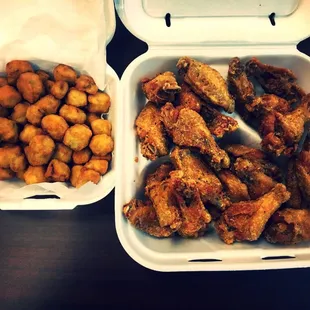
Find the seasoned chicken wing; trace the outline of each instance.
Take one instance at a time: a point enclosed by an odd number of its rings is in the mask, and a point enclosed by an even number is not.
[[[149,101],[159,104],[163,104],[169,101],[175,101],[175,94],[181,91],[181,87],[178,85],[174,75],[172,72],[167,71],[158,75],[152,79],[145,78],[141,81],[142,83],[142,89],[145,95]]]
[[[138,137],[141,142],[141,152],[143,156],[151,160],[155,160],[157,158],[161,156],[167,155],[169,153],[167,140],[163,124],[160,118],[160,112],[154,103],[148,102],[140,113],[135,122]]]
[[[225,148],[228,153],[235,157],[240,157],[251,160],[259,159],[263,159],[266,157],[265,156],[264,152],[256,148],[255,148],[240,144],[232,144],[230,145],[229,145]]]
[[[151,235],[157,237],[168,237],[172,235],[174,231],[169,226],[163,227],[160,226],[155,210],[150,201],[144,201],[133,199],[131,201],[123,206],[123,212],[125,216],[134,227]]]
[[[296,159],[290,159],[287,170],[286,181],[286,186],[288,190],[291,194],[291,196],[287,203],[290,208],[299,209],[302,207],[302,197],[300,187],[298,183],[298,179],[296,173]]]
[[[245,71],[245,66],[243,65],[238,57],[235,57],[230,60],[229,65],[228,74],[227,78],[230,92],[234,97],[237,103],[239,103],[243,105],[250,102],[254,99],[255,95],[255,90],[252,82],[248,78]]]
[[[174,143],[180,146],[193,147],[199,149],[200,152],[209,156],[210,158],[211,165],[217,168],[229,168],[230,160],[226,152],[218,146],[206,125],[202,117],[196,112],[188,108],[186,108],[179,110],[173,107],[172,103],[168,103],[160,109],[163,122],[169,134],[172,138]]]
[[[180,227],[182,222],[179,209],[177,208],[177,204],[174,193],[174,188],[173,183],[166,173],[172,168],[163,163],[153,174],[149,175],[146,181],[146,188],[145,186],[146,195],[151,201],[156,212],[160,226],[162,227],[169,226],[173,231],[177,231]]]
[[[199,191],[201,198],[204,203],[209,202],[218,207],[222,209],[226,208],[229,203],[228,199],[223,195],[222,191],[223,191],[221,183],[214,173],[212,171],[202,160],[198,155],[193,153],[188,149],[183,149],[176,147],[172,152],[170,156],[173,163],[176,169],[182,171],[184,180],[191,180],[195,185]]]
[[[302,150],[297,159],[295,163],[296,174],[297,178],[297,182],[302,193],[303,198],[309,203],[310,201],[310,151],[304,150]]]
[[[199,190],[197,188],[195,182],[189,181],[184,181],[181,174],[177,171],[171,173],[171,178],[174,183],[176,199],[181,212],[182,222],[181,226],[178,230],[179,234],[184,237],[192,237],[196,238],[204,234],[208,227],[208,225],[211,221],[211,217],[209,213],[205,208],[200,196]]]
[[[281,205],[289,199],[290,195],[285,186],[279,183],[270,191],[263,196],[256,200],[239,202],[233,204],[226,210],[225,210],[220,218],[216,223],[215,228],[221,239],[226,243],[231,244],[235,241],[254,241],[258,239],[262,233],[268,220],[272,215]]]
[[[292,244],[296,244],[305,241],[310,241],[310,210],[305,209],[301,210],[287,208],[283,210],[278,210],[271,218],[268,226],[265,231],[264,235],[267,241],[271,243],[276,243],[288,245]]]
[[[193,110],[199,113],[201,109],[201,108],[205,103],[202,99],[193,92],[188,84],[184,82],[181,86],[181,91],[179,94],[179,107],[182,108],[188,108]]]
[[[224,187],[226,193],[230,200],[233,202],[245,201],[250,200],[250,198],[247,185],[242,182],[237,176],[230,171],[228,170],[221,170],[218,174],[218,176],[222,183]]]
[[[223,108],[228,112],[233,112],[235,104],[234,100],[229,93],[227,85],[224,79],[220,74],[220,73],[206,64],[190,58],[188,57],[181,57],[178,62],[177,65],[180,75],[184,77],[184,81],[189,84],[194,92],[206,101]]]
[[[278,96],[286,99],[290,101],[294,101],[298,98],[302,98],[306,93],[296,84],[297,79],[295,75],[291,70],[261,63],[257,58],[253,57],[248,61],[246,65],[247,69],[247,74],[256,78],[266,93],[274,94]]]

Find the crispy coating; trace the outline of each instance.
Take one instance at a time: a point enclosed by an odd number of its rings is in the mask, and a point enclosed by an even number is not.
[[[204,234],[208,227],[208,225],[211,221],[211,216],[205,208],[200,196],[199,190],[197,188],[195,183],[190,180],[186,181],[182,178],[179,172],[172,172],[170,175],[175,188],[174,194],[176,197],[177,202],[180,209],[182,220],[182,224],[178,230],[178,234],[184,237],[191,237],[196,238]]]
[[[0,117],[3,118],[7,118],[5,117],[9,116],[10,113],[8,109],[3,107],[0,105]]]
[[[50,135],[54,140],[58,141],[62,141],[65,134],[65,133],[69,127],[66,121],[61,116],[52,114],[44,117],[43,118],[41,123],[42,129]]]
[[[171,103],[168,103],[161,108],[161,113],[162,119],[168,133],[172,138],[174,143],[180,146],[199,148],[200,153],[208,155],[210,159],[211,165],[217,169],[221,168],[228,168],[230,164],[230,160],[226,152],[218,146],[206,125],[202,117],[196,112],[190,109],[186,108],[179,110],[175,109]]]
[[[123,214],[134,227],[148,234],[159,238],[170,237],[174,232],[169,226],[164,227],[160,227],[158,219],[154,208],[149,200],[145,201],[138,200],[133,198],[131,201],[123,206]]]
[[[295,165],[296,172],[297,182],[302,193],[304,199],[308,204],[310,201],[310,151],[303,149],[296,160]]]
[[[167,155],[169,151],[168,148],[168,143],[165,132],[163,124],[160,117],[160,111],[154,103],[148,102],[142,110],[138,116],[135,122],[137,135],[141,143],[140,146],[142,155],[148,159],[153,160],[161,156]]]
[[[22,98],[19,92],[13,87],[9,85],[5,85],[1,87],[0,88],[0,105],[5,108],[12,108],[18,103],[22,100]]]
[[[44,117],[44,113],[37,103],[29,106],[26,112],[26,118],[28,122],[35,126],[40,126],[42,118]]]
[[[108,162],[107,160],[95,159],[91,159],[83,166],[86,168],[91,169],[101,174],[99,175],[103,175],[107,172],[108,166]]]
[[[86,120],[86,114],[80,109],[71,105],[67,105],[65,104],[60,108],[59,113],[59,115],[63,117],[67,122],[74,124],[84,124]]]
[[[264,235],[266,240],[271,243],[286,244],[284,245],[296,244],[305,241],[310,241],[310,210],[300,210],[287,208],[283,210],[279,210],[272,216],[268,226],[265,231]]]
[[[5,86],[3,85],[8,85],[8,82],[6,78],[4,77],[0,77],[0,87]]]
[[[13,111],[11,115],[11,119],[15,121],[16,123],[24,125],[27,121],[26,117],[27,109],[29,108],[30,104],[26,102],[22,102],[24,103],[19,103],[15,106]]]
[[[50,94],[51,94],[57,99],[63,99],[67,93],[69,89],[69,86],[67,82],[65,81],[55,81],[51,86],[50,90]]]
[[[233,112],[235,107],[235,101],[231,96],[228,91],[227,85],[220,73],[206,64],[190,58],[188,57],[181,57],[178,62],[177,65],[180,75],[184,77],[184,81],[189,84],[194,92],[206,101],[223,108],[228,112]]]
[[[56,159],[52,159],[48,165],[47,169],[45,173],[45,178],[50,182],[64,182],[70,179],[70,169],[67,164],[61,161]]]
[[[111,136],[112,126],[111,122],[107,120],[103,119],[96,119],[91,122],[91,128],[93,132],[94,135],[103,134],[107,134],[105,135]]]
[[[25,170],[27,167],[27,162],[26,158],[24,154],[22,154],[18,156],[12,158],[10,162],[10,169],[15,172],[21,171],[25,171]]]
[[[254,99],[255,95],[255,90],[252,82],[249,80],[245,71],[245,66],[243,65],[238,57],[235,57],[230,60],[227,79],[230,91],[237,103],[239,103],[243,105],[250,102]]]
[[[66,131],[63,141],[64,144],[69,147],[73,150],[75,151],[79,151],[83,149],[88,146],[92,133],[88,126],[85,125],[75,124]]]
[[[201,109],[201,115],[205,121],[207,126],[211,133],[213,135],[218,138],[222,138],[225,134],[235,132],[238,128],[238,122],[233,118],[229,116],[223,114],[219,112],[219,111],[207,104],[205,104]]]
[[[25,100],[31,103],[35,103],[40,97],[44,91],[44,87],[42,81],[38,75],[32,72],[25,72],[20,75],[17,81],[17,86],[18,90],[21,94]]]
[[[3,168],[10,168],[10,164],[14,159],[22,154],[20,146],[14,145],[7,145],[5,146],[0,148],[0,167]]]
[[[64,81],[71,85],[75,84],[77,78],[77,74],[75,70],[71,67],[67,65],[61,64],[59,64],[54,68],[53,73],[55,81]]]
[[[222,183],[224,187],[226,193],[230,200],[230,201],[235,202],[245,201],[250,200],[250,198],[247,185],[242,182],[241,181],[237,176],[230,171],[228,170],[221,170],[218,174],[218,176]]]
[[[7,180],[11,179],[15,177],[15,173],[11,170],[10,169],[2,168],[0,166],[0,181],[3,180]]]
[[[145,186],[146,195],[151,201],[156,212],[158,218],[159,224],[162,227],[169,226],[173,231],[177,231],[180,227],[182,223],[180,212],[177,206],[177,201],[175,200],[174,189],[174,185],[172,181],[168,177],[171,170],[171,165],[163,164],[152,174],[148,175],[146,182],[146,188]]]
[[[76,188],[79,188],[88,182],[91,182],[95,184],[98,184],[101,178],[99,173],[91,169],[88,169],[84,167],[81,169],[76,182]]]
[[[296,164],[296,159],[290,159],[287,170],[286,181],[286,186],[288,190],[291,194],[291,196],[287,203],[290,208],[298,209],[302,208],[303,203],[302,202],[302,195],[300,187],[298,183],[299,182],[297,177]]]
[[[50,80],[46,80],[44,83],[45,89],[47,93],[47,94],[51,94],[51,90],[53,86],[55,83],[55,81]]]
[[[262,159],[264,159],[266,156],[264,152],[256,148],[255,148],[240,144],[231,144],[233,145],[229,145],[225,148],[227,152],[231,155],[235,157],[240,157],[251,160]]]
[[[66,104],[74,106],[79,108],[80,107],[85,107],[87,104],[87,96],[85,92],[78,90],[74,88],[71,88],[68,93],[66,99]]]
[[[114,143],[112,138],[109,136],[105,134],[99,134],[101,135],[97,135],[93,136],[89,145],[90,148],[94,155],[100,156],[104,156],[113,151],[114,147]]]
[[[56,146],[55,151],[53,157],[53,158],[61,161],[65,163],[70,163],[71,161],[73,151],[68,147],[62,143],[57,143]]]
[[[74,151],[72,157],[74,164],[80,165],[83,164],[87,163],[90,159],[92,155],[92,154],[89,148],[88,147],[78,151]],[[91,167],[90,169],[92,169]]]
[[[26,124],[22,131],[21,132],[19,136],[20,141],[21,141],[26,144],[29,144],[30,141],[34,136],[38,135],[42,135],[43,133],[42,129],[34,126],[35,125],[30,124]]]
[[[75,84],[76,89],[93,95],[97,93],[98,89],[98,88],[93,78],[87,75],[80,75],[80,76],[76,81],[76,86]]]
[[[56,99],[54,96],[49,94],[41,98],[36,104],[44,114],[48,115],[49,114],[56,114],[59,106],[60,104],[60,100]]]
[[[183,108],[188,108],[193,110],[199,113],[201,109],[201,107],[205,104],[202,99],[193,92],[188,84],[184,82],[181,86],[181,90],[178,97],[179,99],[179,106]]]
[[[37,70],[35,73],[39,76],[42,82],[45,83],[50,78],[49,73],[43,70]]]
[[[80,173],[83,168],[83,166],[81,165],[74,165],[71,170],[71,173],[70,182],[73,187],[76,187],[77,183]]]
[[[89,125],[91,125],[91,123],[95,120],[101,119],[100,114],[92,113],[87,113],[86,123]]]
[[[8,84],[13,85],[15,85],[19,77],[22,73],[28,72],[32,72],[34,71],[32,67],[30,62],[21,60],[15,60],[8,62],[6,65],[6,72],[7,76]]]
[[[88,103],[89,101],[88,108],[87,106],[89,112],[94,113],[107,113],[109,110],[111,104],[110,100],[110,96],[107,93],[103,92],[98,92],[94,95],[89,95],[88,98]]]
[[[201,196],[203,203],[209,202],[215,205],[221,209],[226,208],[229,202],[222,194],[223,189],[220,181],[212,171],[202,160],[199,155],[193,153],[188,149],[182,149],[178,147],[175,147],[170,156],[173,164],[176,169],[182,171],[184,180],[191,180],[191,182],[194,182]]]
[[[215,228],[221,239],[227,244],[231,244],[235,241],[254,241],[258,239],[262,233],[268,220],[272,215],[281,205],[289,199],[290,195],[283,184],[277,184],[273,189],[257,200],[245,201],[234,203],[226,210],[224,212],[220,218],[216,223]]]
[[[0,117],[0,142],[4,141],[5,142],[15,143],[18,137],[18,129],[16,124],[15,121],[10,120],[6,118]]]
[[[175,101],[175,94],[181,91],[180,87],[177,83],[175,76],[172,72],[167,71],[158,75],[151,79],[145,78],[141,81],[142,85],[142,89],[145,95],[149,101],[159,104],[163,104],[169,101]]]
[[[260,167],[259,167],[249,160],[242,158],[238,158],[234,164],[234,170],[236,174],[248,187],[248,189],[251,199],[256,199],[262,196],[271,190],[278,183],[263,172]]]
[[[284,68],[276,67],[269,65],[261,63],[257,58],[253,57],[248,61],[246,65],[247,69],[247,74],[256,78],[266,93],[274,94],[280,97],[284,98],[288,100],[294,101],[298,98],[302,98],[306,93],[296,84],[297,79],[295,75],[291,70]]]
[[[29,185],[29,184],[33,184],[45,182],[47,181],[45,177],[45,170],[44,166],[29,166],[27,170],[25,172],[23,176],[26,184]]]
[[[27,159],[31,166],[39,166],[47,164],[52,156],[55,149],[55,144],[53,140],[48,136],[44,135],[35,135],[30,141],[29,146],[26,146],[24,149]]]

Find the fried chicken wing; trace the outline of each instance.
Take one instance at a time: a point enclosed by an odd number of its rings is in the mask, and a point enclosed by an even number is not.
[[[239,178],[230,171],[228,170],[221,170],[218,174],[218,176],[222,183],[224,187],[226,193],[229,198],[232,202],[237,202],[250,200],[250,198],[247,185],[242,182]]]
[[[297,159],[295,164],[296,172],[297,182],[302,193],[303,198],[309,203],[310,201],[310,151],[304,150],[302,150]]]
[[[239,103],[243,105],[250,102],[254,99],[255,95],[255,90],[252,82],[248,78],[245,71],[245,66],[243,65],[238,57],[235,57],[230,60],[229,65],[228,74],[227,78],[230,92],[234,97],[237,103]]]
[[[286,99],[290,101],[294,101],[298,98],[302,98],[306,93],[296,84],[297,79],[295,75],[291,70],[284,68],[277,67],[261,63],[257,58],[253,57],[247,62],[246,66],[248,75],[255,77],[262,87],[266,93],[274,94],[278,96]]]
[[[258,239],[262,233],[268,220],[272,215],[281,205],[289,199],[290,195],[283,184],[277,184],[273,189],[257,200],[245,201],[232,204],[222,215],[215,225],[216,230],[222,240],[227,244],[231,244],[235,241],[254,241]]]
[[[188,108],[193,110],[199,113],[203,104],[205,104],[202,99],[193,92],[188,84],[184,82],[181,86],[181,90],[179,94],[179,104],[180,108]]]
[[[256,148],[255,148],[240,144],[231,144],[233,145],[229,145],[225,148],[228,153],[235,157],[240,157],[251,160],[256,159],[264,159],[266,155],[265,156],[264,152]]]
[[[220,73],[206,64],[190,58],[188,57],[183,57],[178,60],[177,66],[180,75],[184,77],[184,81],[190,85],[193,91],[203,99],[215,105],[219,106],[223,108],[228,112],[233,112],[235,103],[233,99],[229,93],[227,85],[224,79],[220,74]]]
[[[221,167],[225,168],[229,167],[230,160],[226,152],[218,146],[206,125],[202,117],[196,112],[188,108],[180,109],[182,110],[175,109],[171,103],[168,103],[160,109],[163,122],[169,134],[172,138],[174,143],[180,146],[191,147],[197,148],[201,153],[209,156],[210,158],[211,165],[217,168]]]
[[[159,104],[163,104],[169,101],[175,101],[175,94],[181,91],[181,88],[176,81],[175,76],[172,72],[167,71],[158,75],[151,79],[145,78],[141,81],[142,83],[142,89],[145,95],[149,101]]]
[[[288,206],[295,209],[300,209],[302,205],[302,197],[300,187],[298,183],[298,179],[296,173],[296,159],[291,159],[288,164],[288,168],[286,178],[286,186],[291,195],[290,199],[287,202]]]
[[[135,122],[136,127],[137,135],[141,143],[141,152],[143,156],[151,160],[154,160],[159,157],[167,155],[169,153],[167,140],[163,124],[160,118],[160,111],[154,103],[148,102],[142,110],[137,118]]]
[[[209,130],[210,130],[211,134],[218,138],[222,138],[226,133],[231,133],[237,130],[238,128],[238,122],[233,118],[229,116],[223,114],[219,112],[219,111],[212,107],[207,104],[205,104],[201,109],[201,115],[205,121]]]
[[[164,227],[160,227],[158,219],[155,210],[150,201],[144,201],[133,199],[131,201],[123,206],[123,213],[130,223],[136,228],[147,233],[148,234],[157,237],[167,237],[171,236],[174,232],[169,226]]]
[[[146,191],[146,195],[151,201],[156,212],[160,226],[163,227],[168,226],[174,231],[176,231],[180,228],[182,221],[181,222],[180,212],[177,207],[177,203],[175,199],[174,191],[174,187],[172,182],[170,178],[168,178],[169,174],[168,174],[172,167],[163,163],[153,174],[151,174],[147,177],[145,191]]]
[[[234,164],[234,170],[237,175],[248,187],[248,189],[251,199],[256,199],[262,196],[271,190],[277,183],[277,182],[263,172],[260,167],[255,165],[249,160],[241,158],[237,158],[236,162]]]
[[[283,210],[279,210],[272,216],[268,226],[265,231],[264,235],[266,240],[271,243],[276,243],[288,245],[292,244],[296,244],[305,241],[310,241],[310,210],[302,209],[304,210],[292,209],[288,208]]]
[[[176,199],[181,212],[182,222],[181,226],[178,231],[179,234],[184,237],[192,237],[196,238],[204,234],[208,227],[208,225],[211,221],[211,216],[205,208],[200,196],[199,190],[197,188],[195,182],[189,181],[184,181],[184,180],[177,171],[171,173],[171,178],[174,183]]]
[[[199,156],[193,153],[188,149],[182,149],[178,147],[175,147],[170,156],[173,163],[176,169],[183,172],[183,179],[190,180],[194,183],[198,190],[201,196],[202,201],[205,203],[209,202],[215,205],[221,209],[226,208],[229,203],[228,199],[224,197],[222,192],[223,190],[221,183],[219,180],[209,167],[203,162]]]

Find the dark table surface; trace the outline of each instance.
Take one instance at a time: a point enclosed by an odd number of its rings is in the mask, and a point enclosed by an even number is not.
[[[114,221],[114,190],[110,195],[95,204],[78,207],[72,211],[37,212],[33,211],[0,212],[0,310],[15,309],[95,309],[99,308],[110,309],[175,309],[225,309],[229,308],[248,309],[310,309],[309,289],[310,269],[240,272],[176,273],[161,273],[148,270],[134,262],[124,251],[117,238]],[[147,50],[147,45],[131,35],[117,19],[117,29],[113,40],[108,47],[108,62],[120,76],[128,64],[135,58]],[[300,43],[298,48],[310,56],[310,39]]]

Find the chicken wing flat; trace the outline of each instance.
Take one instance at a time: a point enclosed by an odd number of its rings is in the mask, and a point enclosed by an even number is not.
[[[310,210],[302,209],[303,210],[293,209],[288,208],[283,210],[278,210],[271,218],[269,226],[265,229],[264,235],[267,241],[271,243],[285,244],[286,245],[295,244],[299,243],[303,241],[310,241]]]
[[[266,156],[264,152],[256,148],[255,148],[240,144],[231,144],[233,145],[229,145],[225,148],[228,153],[235,157],[240,157],[251,160],[260,159],[264,159]]]
[[[229,89],[231,93],[235,99],[237,103],[244,104],[250,103],[254,99],[255,95],[255,90],[252,82],[248,78],[245,71],[245,66],[243,65],[238,57],[235,57],[230,60],[229,65],[227,81],[228,81]]]
[[[220,73],[206,64],[190,58],[188,57],[183,57],[178,60],[177,66],[180,75],[184,77],[184,81],[190,85],[193,91],[203,99],[212,104],[222,107],[225,111],[229,112],[233,112],[235,104],[234,100],[229,93],[227,85],[224,79],[220,74]]]
[[[160,111],[154,103],[148,102],[142,110],[137,118],[135,122],[137,134],[139,139],[141,142],[141,152],[143,156],[151,160],[155,160],[157,158],[161,156],[167,155],[169,153],[165,130],[160,118]]]
[[[288,168],[286,178],[286,186],[291,195],[290,199],[287,201],[287,205],[291,208],[298,209],[302,208],[303,203],[302,202],[302,196],[299,184],[298,183],[298,179],[296,173],[296,159],[290,159],[289,163],[288,164]]]
[[[172,138],[174,143],[180,146],[191,147],[199,149],[200,152],[209,156],[211,165],[217,168],[221,167],[225,168],[229,167],[230,160],[226,152],[218,146],[206,125],[206,124],[202,117],[196,112],[188,108],[186,108],[179,110],[175,108],[171,103],[168,103],[161,108],[161,113],[162,119],[168,133]]]
[[[216,222],[215,227],[217,232],[222,240],[227,244],[231,244],[235,241],[254,241],[258,239],[262,233],[268,220],[272,215],[281,205],[289,199],[290,195],[285,186],[279,183],[270,191],[263,196],[256,200],[239,202],[231,205],[228,209],[224,211],[220,219]]]
[[[201,115],[205,121],[209,130],[210,130],[211,134],[218,138],[222,138],[226,133],[231,133],[237,130],[238,128],[238,122],[233,118],[229,116],[223,114],[219,112],[219,111],[212,107],[207,104],[206,104],[202,106],[201,111]]]
[[[173,163],[176,169],[183,172],[183,179],[189,180],[193,182],[196,186],[201,196],[202,201],[205,203],[209,202],[221,209],[225,209],[229,203],[228,199],[222,193],[223,189],[220,181],[207,165],[203,162],[199,156],[193,153],[188,149],[183,149],[176,147],[172,152],[170,156]]]
[[[159,104],[163,104],[169,101],[175,101],[175,94],[181,91],[181,87],[177,83],[175,76],[172,72],[167,71],[158,75],[152,79],[145,78],[141,81],[142,83],[142,89],[145,95],[149,101]]]
[[[197,188],[195,182],[189,181],[184,182],[182,175],[179,171],[175,171],[171,173],[171,178],[174,183],[175,193],[176,199],[181,212],[182,222],[181,226],[178,231],[179,234],[184,237],[192,237],[196,238],[203,235],[212,219],[209,213],[205,208],[200,196],[199,190]]]
[[[235,202],[245,201],[250,200],[250,198],[247,185],[242,182],[239,178],[230,171],[228,170],[221,170],[218,174],[218,176],[222,183],[224,187],[226,193],[230,200],[230,201]]]
[[[277,183],[277,182],[263,172],[260,167],[254,164],[249,160],[241,158],[237,158],[236,162],[234,164],[234,170],[236,174],[248,187],[248,189],[251,199],[256,199],[262,196],[271,190]]]
[[[297,79],[295,75],[291,70],[284,68],[277,67],[261,63],[257,58],[253,57],[247,62],[246,66],[248,75],[255,77],[262,87],[266,93],[274,94],[278,96],[286,99],[290,101],[295,101],[297,97],[300,99],[306,94],[296,83]]]
[[[182,108],[188,108],[193,110],[199,113],[203,104],[205,104],[202,99],[193,92],[188,84],[184,82],[181,86],[181,91],[179,94],[179,107]]]
[[[159,167],[154,173],[149,175],[146,181],[146,188],[145,186],[146,195],[151,201],[156,212],[160,226],[165,227],[167,226],[174,231],[176,231],[180,228],[182,221],[181,222],[180,212],[177,206],[174,193],[174,187],[172,182],[170,178],[165,178],[165,174],[171,169],[165,164]]]
[[[151,201],[144,201],[133,199],[123,207],[123,212],[125,216],[132,225],[136,228],[147,233],[148,234],[157,237],[170,237],[174,232],[169,226],[163,227],[160,226],[158,220],[155,210],[152,205]]]

